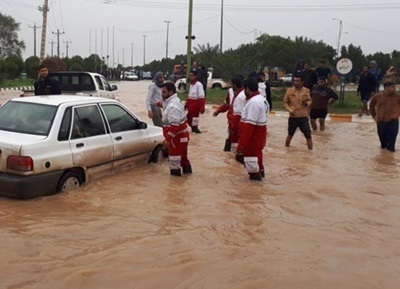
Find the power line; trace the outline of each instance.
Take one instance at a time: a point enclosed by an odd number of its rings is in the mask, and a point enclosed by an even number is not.
[[[346,4],[340,5],[334,4],[322,5],[318,4],[312,5],[253,5],[246,4],[234,5],[224,5],[224,11],[258,12],[302,12],[329,11],[361,11],[371,10],[369,11],[400,9],[400,3],[391,3],[365,4],[359,3],[357,4]],[[188,6],[182,3],[151,1],[118,0],[120,1],[111,2],[116,5],[119,5],[141,7],[147,7],[163,9],[174,9],[172,10],[180,9],[187,10]],[[205,10],[220,11],[220,4],[198,4],[193,6],[193,10]],[[104,3],[104,0],[84,0],[89,2]],[[108,0],[106,4],[111,4]]]

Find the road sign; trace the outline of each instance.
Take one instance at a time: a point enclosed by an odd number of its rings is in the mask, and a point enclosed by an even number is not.
[[[346,75],[350,73],[352,71],[353,67],[352,61],[350,59],[346,58],[342,58],[337,62],[336,67],[337,71],[342,75]]]

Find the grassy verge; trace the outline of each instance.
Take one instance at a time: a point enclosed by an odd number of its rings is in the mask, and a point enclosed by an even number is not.
[[[362,104],[360,100],[359,100],[355,91],[345,91],[344,99],[344,103],[341,103],[338,101],[329,108],[329,113],[337,113],[350,114],[357,113],[361,110]],[[227,94],[227,90],[215,89],[208,89],[207,92],[207,98],[206,100],[207,104],[214,104],[218,105],[224,102],[224,100]],[[273,106],[274,110],[284,110],[283,103],[283,98],[287,88],[273,88],[272,92]],[[186,99],[187,93],[179,93],[180,99]]]
[[[25,80],[20,80],[16,79],[18,80],[3,80],[5,81],[0,83],[0,88],[21,87],[22,86],[33,86],[34,82],[34,81],[29,79]]]

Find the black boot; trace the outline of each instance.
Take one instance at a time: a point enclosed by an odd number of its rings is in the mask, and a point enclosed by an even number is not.
[[[181,169],[171,169],[170,172],[171,175],[177,176],[181,176]]]
[[[223,151],[231,151],[231,143],[228,139],[225,141],[225,145]]]
[[[162,149],[162,154],[163,158],[168,158],[169,154],[168,153],[168,148],[164,148],[166,149]]]
[[[192,128],[192,132],[199,134],[201,134],[201,132],[198,127],[199,126],[193,126]]]
[[[262,179],[261,174],[259,173],[249,173],[250,180],[256,180],[261,181]]]
[[[182,166],[182,170],[184,174],[192,174],[192,169],[191,165],[185,165],[187,166]]]
[[[244,158],[242,154],[240,154],[236,153],[235,155],[235,159],[239,162],[243,164],[244,164]]]

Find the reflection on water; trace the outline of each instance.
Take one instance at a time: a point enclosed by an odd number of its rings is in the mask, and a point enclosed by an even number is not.
[[[249,181],[243,166],[234,160],[232,154],[222,151],[226,129],[226,117],[213,118],[211,108],[201,118],[202,135],[191,135],[189,151],[194,173],[180,178],[170,176],[166,161],[120,172],[89,183],[77,191],[26,201],[0,199],[0,231],[1,237],[0,288],[144,288],[365,288],[397,288],[400,281],[399,263],[400,257],[399,202],[399,153],[380,152],[374,123],[339,123],[327,122],[327,131],[313,133],[314,150],[308,152],[304,137],[297,131],[290,148],[283,147],[287,129],[287,118],[276,116],[270,118],[268,146],[265,150],[266,179],[262,183]],[[121,98],[144,119],[146,112],[141,97],[146,93],[148,82],[138,83],[121,83]]]

